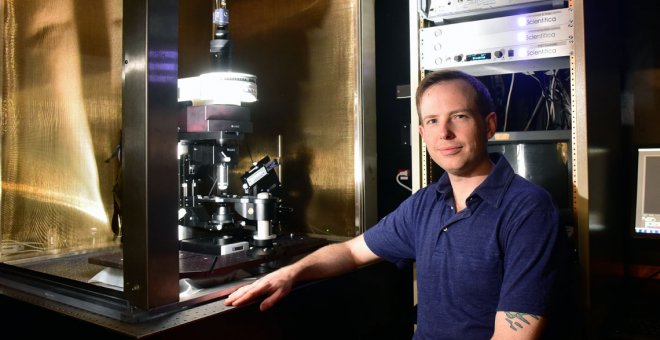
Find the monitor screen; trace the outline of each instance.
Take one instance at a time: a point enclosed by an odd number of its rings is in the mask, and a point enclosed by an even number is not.
[[[636,236],[649,236],[660,237],[660,148],[639,148],[638,157],[638,166],[637,187],[636,210],[634,230]]]

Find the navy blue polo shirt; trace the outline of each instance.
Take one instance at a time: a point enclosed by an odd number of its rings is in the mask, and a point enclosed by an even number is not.
[[[490,154],[495,165],[488,177],[477,187],[467,200],[467,207],[458,213],[454,211],[452,189],[446,172],[437,182],[419,190],[376,225],[365,232],[364,237],[369,248],[383,259],[402,265],[416,261],[418,300],[416,339],[488,339],[493,335],[496,311],[512,311],[545,316],[551,306],[558,273],[566,255],[566,234],[559,225],[558,212],[552,198],[547,191],[517,175],[504,157],[499,154]]]

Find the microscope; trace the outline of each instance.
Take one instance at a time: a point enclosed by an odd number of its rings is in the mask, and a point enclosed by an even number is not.
[[[179,240],[181,250],[216,255],[225,255],[246,251],[252,256],[266,256],[272,254],[277,236],[273,229],[278,226],[280,214],[286,211],[277,195],[281,185],[277,174],[278,160],[265,156],[257,161],[238,178],[234,172],[239,162],[239,147],[246,135],[253,132],[249,108],[242,104],[257,101],[257,89],[256,76],[231,71],[231,55],[228,29],[229,17],[225,1],[216,0],[213,15],[213,38],[210,43],[211,64],[213,71],[196,77],[179,79],[179,101],[181,105],[178,118],[179,201]],[[240,181],[240,190],[235,189],[234,181]]]

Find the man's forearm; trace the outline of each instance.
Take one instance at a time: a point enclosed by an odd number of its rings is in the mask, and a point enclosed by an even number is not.
[[[348,241],[329,245],[319,249],[296,262],[266,275],[249,285],[243,286],[234,291],[225,301],[225,305],[237,306],[246,303],[259,296],[268,295],[259,306],[262,311],[269,308],[289,293],[295,282],[317,279],[340,275],[348,272],[364,264],[377,260],[378,258],[367,246],[362,235]]]
[[[302,281],[330,277],[340,275],[351,271],[362,265],[378,259],[366,246],[361,236],[346,242],[331,244],[317,250],[291,265],[296,281]]]

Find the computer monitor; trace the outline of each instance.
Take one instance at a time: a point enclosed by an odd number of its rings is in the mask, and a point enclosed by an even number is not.
[[[636,210],[634,226],[634,236],[641,237],[655,237],[660,238],[660,148],[638,148],[638,164],[637,187]]]

